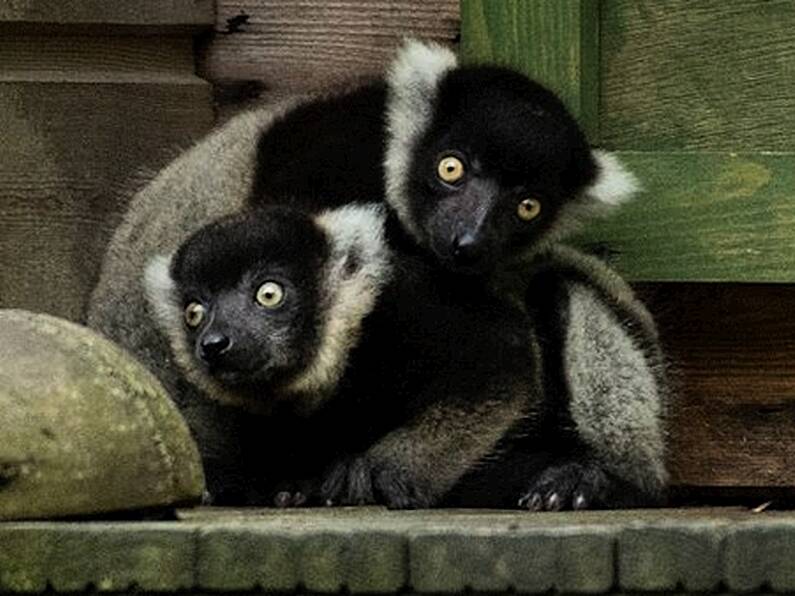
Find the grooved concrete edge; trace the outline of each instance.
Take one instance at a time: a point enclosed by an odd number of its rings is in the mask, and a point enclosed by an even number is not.
[[[554,514],[458,511],[389,512],[378,508],[355,509],[185,512],[183,521],[157,522],[17,522],[0,524],[0,593],[107,591],[289,591],[372,593],[418,592],[449,593],[463,590],[530,593],[584,593],[672,591],[683,592],[727,591],[741,593],[762,590],[791,593],[795,588],[795,514],[752,515],[736,510],[637,511]]]

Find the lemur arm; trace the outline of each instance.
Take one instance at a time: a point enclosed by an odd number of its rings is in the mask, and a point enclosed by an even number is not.
[[[490,454],[503,436],[528,415],[528,406],[532,401],[527,394],[527,384],[513,384],[510,379],[495,379],[489,385],[489,396],[473,402],[469,399],[438,399],[406,425],[387,434],[363,454],[337,463],[327,476],[321,490],[323,498],[330,504],[384,503],[391,508],[420,508],[435,505],[459,479]],[[450,389],[440,384],[427,389],[437,395]]]
[[[540,273],[530,285],[526,294],[529,302],[534,292],[549,292],[551,284],[556,286],[557,299],[535,314],[550,321],[546,327],[558,339],[547,346],[558,352],[544,358],[545,364],[561,370],[547,371],[547,378],[557,375],[564,395],[556,402],[568,409],[562,414],[571,421],[574,437],[585,449],[551,466],[532,481],[521,503],[535,509],[597,506],[609,507],[651,503],[659,500],[667,481],[664,425],[668,392],[664,363],[653,319],[625,281],[600,260],[565,246],[557,245],[536,260],[542,264]]]

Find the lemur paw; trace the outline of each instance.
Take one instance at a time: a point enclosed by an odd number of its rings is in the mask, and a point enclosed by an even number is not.
[[[291,491],[283,490],[276,493],[273,499],[273,505],[278,508],[289,508],[300,507],[307,504],[308,500],[307,495],[300,491]]]
[[[408,509],[428,507],[431,503],[430,494],[396,466],[364,455],[344,460],[335,464],[327,475],[321,489],[321,493],[327,505],[347,505],[382,504],[392,509]]]
[[[543,471],[532,481],[528,491],[519,499],[518,507],[534,511],[548,511],[594,509],[604,508],[608,506],[607,500],[611,481],[607,473],[598,465],[592,463],[571,462],[551,466]]]

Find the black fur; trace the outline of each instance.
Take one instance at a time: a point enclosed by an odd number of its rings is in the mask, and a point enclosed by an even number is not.
[[[410,169],[410,209],[412,218],[423,232],[422,243],[431,249],[443,263],[452,268],[473,268],[486,271],[513,258],[532,244],[554,223],[562,205],[575,197],[596,177],[596,166],[584,135],[558,98],[544,87],[513,71],[495,67],[472,67],[455,69],[441,81],[431,126],[423,135]],[[451,153],[463,161],[466,173],[460,182],[450,185],[440,181],[435,171],[439,157]],[[529,222],[517,218],[517,205],[526,198],[538,199],[542,203],[541,216]],[[453,253],[454,237],[473,234],[476,242],[466,260],[457,259]]]
[[[317,340],[318,315],[316,305],[321,299],[317,272],[328,258],[328,245],[321,231],[308,219],[295,217],[288,210],[275,208],[259,214],[236,215],[215,222],[196,232],[178,250],[173,260],[171,274],[179,289],[183,309],[191,302],[201,303],[207,311],[204,322],[196,329],[187,328],[188,350],[198,354],[201,342],[212,334],[232,339],[230,347],[210,362],[197,358],[197,364],[212,374],[221,375],[225,382],[239,386],[237,391],[259,391],[264,383],[273,388],[290,381],[300,369],[303,362],[313,357],[312,346]],[[273,310],[265,309],[253,300],[258,288],[266,281],[274,281],[285,286],[284,306]],[[286,335],[290,338],[276,346],[272,345],[271,337]]]
[[[396,277],[405,283],[390,293],[405,311],[392,313],[385,329],[371,324],[367,342],[389,337],[391,354],[405,350],[409,357],[396,363],[397,376],[384,369],[382,388],[393,382],[402,401],[418,392],[420,402],[428,397],[421,384],[413,386],[405,379],[436,377],[428,372],[444,365],[444,360],[471,361],[480,376],[471,377],[472,386],[481,386],[492,375],[506,374],[511,366],[504,360],[486,374],[485,349],[470,355],[468,337],[450,330],[458,328],[498,339],[493,329],[485,332],[486,308],[477,298],[490,284],[488,276],[528,250],[556,226],[564,204],[577,198],[597,177],[597,165],[582,131],[557,97],[542,86],[513,71],[497,67],[459,67],[442,76],[429,125],[414,150],[408,171],[408,210],[415,229],[409,234],[392,215],[389,240],[401,268]],[[311,210],[361,202],[385,200],[384,167],[386,136],[384,118],[389,95],[381,81],[348,92],[313,100],[288,113],[260,137],[251,204],[288,204]],[[531,428],[518,420],[486,462],[470,461],[470,472],[446,499],[456,505],[515,506],[521,494],[523,506],[551,485],[559,486],[556,507],[607,506],[627,502],[616,497],[620,480],[601,476],[579,438],[568,411],[569,388],[564,385],[561,355],[565,298],[554,276],[541,277],[535,288],[549,288],[549,295],[527,299],[521,324],[527,329],[537,321],[543,350],[545,396],[534,415],[544,422]],[[335,467],[326,489],[337,499],[365,502],[378,493],[371,482],[398,488],[393,472],[354,458]],[[456,184],[443,183],[436,174],[439,158],[452,153],[464,163],[465,176]],[[528,222],[517,217],[518,204],[529,197],[542,202],[540,217]],[[457,240],[467,235],[474,240],[465,254],[456,248]],[[409,399],[405,417],[423,406]],[[417,304],[417,296],[438,301],[439,305]],[[435,296],[424,296],[421,287],[434,287]],[[451,307],[448,315],[436,311],[444,303]],[[507,337],[519,327],[517,323],[503,330]],[[496,300],[497,308],[506,308],[507,297]],[[393,506],[406,496],[390,496]],[[429,502],[414,496],[413,504]],[[389,313],[388,299],[380,310]],[[475,321],[470,329],[461,322]]]
[[[339,206],[353,202],[364,203],[380,201],[384,195],[383,157],[385,144],[384,113],[386,98],[386,88],[384,82],[378,81],[338,94],[330,95],[301,104],[277,120],[260,138],[257,148],[257,170],[251,195],[255,203],[271,204],[275,202],[310,208]]]
[[[538,396],[530,323],[522,311],[493,295],[478,280],[439,271],[423,252],[408,248],[395,265],[397,269],[365,322],[361,341],[351,352],[345,373],[335,391],[309,416],[293,410],[287,395],[269,416],[235,413],[240,441],[239,471],[220,474],[207,474],[216,503],[266,502],[284,506],[330,502],[338,504],[380,503],[399,508],[430,506],[439,502],[449,486],[438,486],[434,475],[417,470],[443,470],[458,479],[471,467],[444,461],[420,461],[410,452],[439,431],[445,435],[463,432],[460,441],[464,448],[470,428],[443,419],[440,428],[423,428],[422,415],[433,408],[442,407],[460,413],[461,420],[487,402],[516,402],[514,419],[497,432],[501,435],[518,422],[532,419]],[[274,400],[284,385],[272,382],[288,376],[259,372],[259,351],[292,355],[283,365],[292,374],[310,362],[318,338],[304,328],[304,321],[318,321],[322,298],[316,295],[330,251],[305,212],[276,208],[228,218],[199,231],[178,251],[172,271],[185,302],[201,298],[211,312],[206,325],[224,329],[244,351],[237,359],[224,363],[238,374],[231,383],[223,366],[206,371],[232,391],[254,392],[264,400]],[[275,270],[298,302],[294,307],[284,300],[290,316],[281,328],[285,340],[274,346],[271,317],[252,301],[255,286],[264,278],[273,278]],[[419,427],[420,434],[381,447],[381,442],[408,427]],[[394,246],[406,241],[394,219],[387,228]],[[226,311],[216,305],[231,298],[235,308]],[[292,323],[297,329],[285,334]]]
[[[509,69],[494,67],[461,67],[450,72],[441,81],[431,127],[425,132],[409,169],[411,215],[423,233],[419,241],[449,269],[486,272],[532,245],[553,224],[562,204],[578,195],[596,177],[596,166],[584,135],[558,98],[546,88]],[[258,144],[257,167],[251,196],[253,204],[283,203],[310,208],[339,206],[351,202],[370,202],[384,199],[385,121],[387,91],[382,80],[346,92],[311,100],[288,112],[263,134]],[[439,157],[453,153],[465,163],[466,177],[454,186],[439,181],[436,171]],[[541,216],[529,223],[516,216],[518,203],[528,197],[542,201]],[[453,238],[472,232],[477,242],[465,260],[453,255]]]

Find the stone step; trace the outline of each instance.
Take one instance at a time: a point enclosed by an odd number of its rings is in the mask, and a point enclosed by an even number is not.
[[[681,509],[562,513],[535,513],[459,510],[396,512],[378,508],[270,510],[203,508],[179,511],[176,521],[149,522],[132,521],[12,522],[0,524],[0,593],[111,591],[203,592],[210,591],[241,591],[387,593],[446,593],[462,591],[540,593],[557,592],[599,594],[609,592],[790,592],[795,591],[795,514],[788,512],[753,513],[739,509]]]

